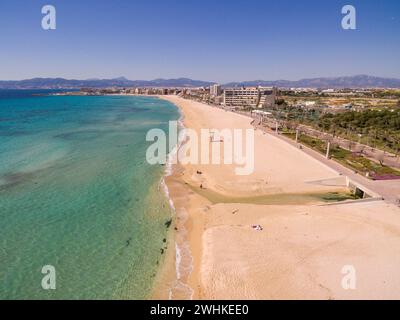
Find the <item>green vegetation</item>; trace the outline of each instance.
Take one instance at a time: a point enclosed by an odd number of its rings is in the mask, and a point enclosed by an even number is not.
[[[347,167],[363,175],[368,174],[372,179],[374,176],[389,175],[400,176],[400,171],[394,169],[374,162],[356,153],[353,153],[338,146],[334,144],[331,148],[330,154],[331,158],[337,161]],[[322,140],[302,134],[299,137],[299,142],[323,154],[326,154],[326,143]],[[283,132],[284,135],[294,140],[296,135],[295,133],[288,131]]]
[[[348,200],[352,200],[361,199],[354,193],[343,193],[335,192],[331,192],[322,196],[322,199],[327,202],[338,202]]]
[[[304,205],[322,203],[328,203],[359,199],[354,193],[350,192],[345,188],[336,192],[308,193],[294,193],[272,194],[243,197],[233,197],[224,195],[211,190],[199,188],[189,184],[188,187],[194,192],[205,198],[213,204],[225,203],[248,204],[271,205]]]
[[[292,106],[287,104],[287,102],[279,98],[275,107],[271,108],[265,109],[265,111],[271,112],[276,119],[286,122],[287,124],[292,123],[298,123],[310,125],[315,124],[323,115],[322,109],[318,108],[304,109]]]
[[[381,90],[374,93],[374,97],[383,98],[388,98],[386,97],[392,98],[396,98],[396,97],[400,98],[400,90],[385,90],[383,91]]]
[[[390,111],[392,110],[369,110],[362,112],[348,112],[336,114],[324,114],[316,123],[317,128],[320,130],[331,133],[334,135],[344,137],[354,141],[360,141],[368,145],[393,152],[399,155],[400,151],[400,110]]]
[[[310,126],[320,131],[352,141],[361,143],[372,147],[399,155],[400,153],[400,109],[391,110],[387,109],[375,110],[368,110],[360,112],[350,111],[333,114],[329,113],[324,113],[317,108],[313,109],[303,109],[289,106],[284,102],[280,101],[281,105],[271,110],[275,118],[282,122],[289,128],[294,128],[299,124]]]

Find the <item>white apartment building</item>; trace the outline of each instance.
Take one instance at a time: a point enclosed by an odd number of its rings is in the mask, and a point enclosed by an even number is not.
[[[215,97],[221,95],[222,91],[221,86],[217,84],[215,84],[210,86],[210,95]]]

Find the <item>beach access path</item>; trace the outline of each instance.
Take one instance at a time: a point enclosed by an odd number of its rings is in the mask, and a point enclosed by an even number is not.
[[[363,176],[344,166],[332,159],[328,159],[324,156],[318,152],[305,145],[301,144],[303,151],[307,154],[326,165],[340,174],[347,177],[353,181],[367,188],[375,193],[380,195],[386,202],[394,204],[399,204],[398,202],[400,198],[400,180],[395,180],[377,181],[371,180]],[[265,128],[259,128],[298,148],[300,144],[280,134],[277,134]]]

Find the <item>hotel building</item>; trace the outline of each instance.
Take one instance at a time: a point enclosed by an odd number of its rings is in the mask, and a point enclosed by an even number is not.
[[[255,88],[240,88],[224,89],[224,105],[228,107],[240,107],[244,108],[247,107],[258,108],[269,107],[274,105],[277,94],[277,89],[273,87],[267,87],[269,88],[261,87]]]

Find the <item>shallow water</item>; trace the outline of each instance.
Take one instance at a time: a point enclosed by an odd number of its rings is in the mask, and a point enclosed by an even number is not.
[[[32,92],[0,92],[0,282],[0,299],[106,299],[113,298],[140,299],[147,298],[162,258],[161,251],[167,231],[165,223],[172,217],[168,202],[158,185],[165,169],[161,166],[149,166],[145,160],[146,147],[151,143],[145,141],[146,132],[155,127],[167,130],[169,120],[178,120],[179,114],[175,106],[165,101],[147,97],[118,97],[32,96]],[[44,265],[53,265],[56,269],[56,290],[47,291],[41,288],[42,275],[41,270]]]

